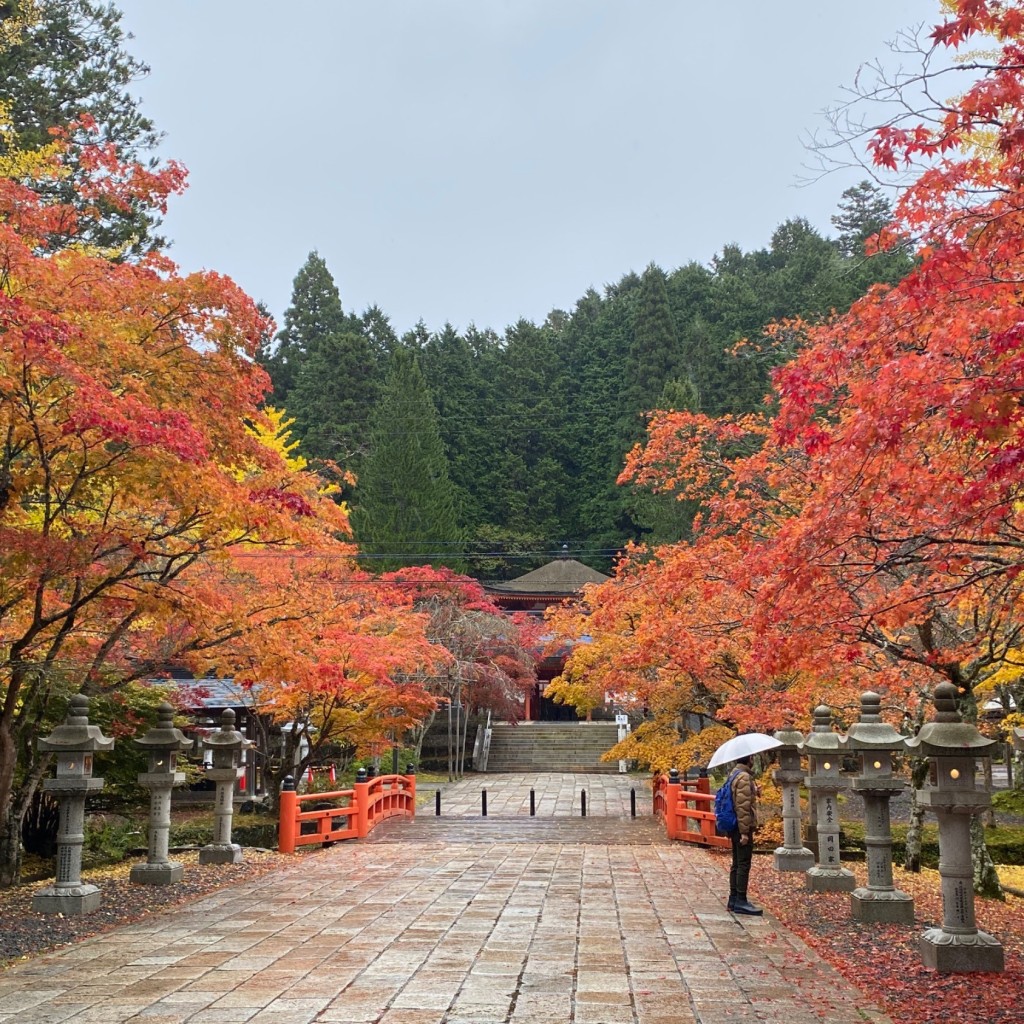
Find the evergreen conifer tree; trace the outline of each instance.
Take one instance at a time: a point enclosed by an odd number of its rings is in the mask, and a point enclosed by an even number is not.
[[[690,537],[693,520],[699,506],[697,502],[690,500],[680,501],[677,495],[671,492],[654,492],[646,488],[635,485],[628,485],[629,497],[627,504],[632,518],[646,542],[652,545],[677,542]],[[661,411],[681,411],[700,412],[700,404],[697,389],[689,377],[667,380],[657,403],[657,409]]]
[[[843,256],[863,256],[865,240],[884,227],[891,220],[891,206],[880,189],[869,181],[864,180],[844,191],[838,205],[839,212],[831,217],[831,222],[839,231],[837,243]]]
[[[465,567],[461,549],[464,540],[457,513],[455,491],[450,479],[436,412],[414,352],[400,346],[393,355],[381,398],[371,418],[370,448],[357,491],[353,517],[356,539],[371,558],[373,571],[385,571],[413,564],[443,564],[459,572]]]
[[[679,357],[679,348],[674,319],[668,296],[664,272],[652,262],[642,275],[635,309],[633,330],[626,363],[623,393],[624,405],[622,410],[623,453],[645,432],[643,414],[653,408],[665,382],[673,376]]]
[[[288,396],[288,410],[295,418],[295,433],[302,439],[303,451],[308,457],[331,460],[359,475],[367,449],[370,418],[378,398],[380,386],[376,361],[368,339],[363,334],[345,331],[321,338],[300,364],[294,386]]]
[[[62,181],[39,183],[38,188],[80,208],[77,239],[131,258],[165,244],[154,233],[160,220],[139,201],[122,205],[83,203],[76,192],[79,147],[88,140],[114,143],[121,159],[157,162],[152,156],[161,139],[151,120],[143,114],[128,89],[150,71],[146,65],[127,52],[125,45],[131,37],[121,26],[122,13],[112,4],[95,0],[9,0],[0,4],[3,39],[0,48],[0,96],[12,133],[0,140],[0,154],[6,154],[11,147],[32,151],[51,142],[50,128],[68,129],[85,114],[95,121],[95,134],[83,129],[73,130],[65,166],[70,173]]]
[[[494,462],[488,443],[494,435],[489,411],[493,408],[488,383],[481,371],[482,358],[449,323],[442,330],[432,335],[419,354],[419,361],[438,415],[439,426],[449,465],[450,476],[458,494],[461,521],[469,530],[485,520],[484,503],[485,496],[481,478],[485,468]]]
[[[284,326],[278,335],[276,348],[265,364],[273,383],[273,401],[278,407],[289,405],[289,395],[296,383],[301,366],[324,339],[342,334],[348,324],[342,306],[337,286],[324,261],[314,249],[294,279],[291,302],[284,315]]]
[[[492,422],[500,442],[501,457],[493,467],[488,484],[491,508],[515,534],[547,536],[549,546],[564,535],[563,507],[570,488],[565,469],[567,461],[564,385],[565,367],[557,347],[558,329],[546,323],[542,328],[522,319],[507,330],[497,380],[499,400]]]

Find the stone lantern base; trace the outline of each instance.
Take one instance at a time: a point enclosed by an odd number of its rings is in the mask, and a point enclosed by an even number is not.
[[[913,924],[914,920],[914,905],[913,898],[900,890],[880,891],[863,888],[857,888],[851,894],[851,915],[854,921]]]
[[[168,861],[163,863],[143,863],[134,865],[130,872],[130,882],[137,884],[164,885],[180,882],[184,876],[184,866],[180,863]]]
[[[806,848],[794,849],[780,847],[775,849],[773,856],[773,868],[778,871],[805,871],[815,865],[815,856],[811,850]]]
[[[243,862],[242,848],[237,844],[212,844],[202,847],[199,852],[199,864],[237,864]]]
[[[856,879],[853,873],[847,869],[829,869],[813,867],[806,872],[806,887],[809,892],[851,892],[857,887]]]
[[[1003,946],[992,936],[979,930],[972,934],[962,935],[947,932],[940,928],[931,928],[920,937],[919,948],[924,966],[943,972],[1002,972],[1005,968]]]
[[[83,883],[71,886],[49,886],[34,894],[32,900],[32,910],[41,913],[59,913],[68,916],[86,914],[98,909],[101,899],[100,889],[91,884]]]

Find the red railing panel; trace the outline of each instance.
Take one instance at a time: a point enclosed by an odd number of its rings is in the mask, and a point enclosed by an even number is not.
[[[715,817],[713,809],[714,796],[710,791],[710,781],[706,776],[693,781],[671,782],[668,776],[660,775],[654,781],[654,813],[664,819],[668,838],[726,850],[732,846],[728,837],[718,835],[715,825]]]
[[[279,852],[292,854],[299,845],[317,845],[354,838],[365,838],[375,825],[386,818],[396,815],[415,816],[415,775],[387,775],[354,784],[352,789],[321,793],[298,793],[293,790],[282,790],[280,797]],[[334,807],[303,810],[303,805],[328,801],[337,802],[348,801]],[[311,822],[315,827],[302,829]]]

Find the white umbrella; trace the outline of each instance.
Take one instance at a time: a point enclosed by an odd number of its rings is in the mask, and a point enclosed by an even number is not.
[[[708,764],[708,769],[751,755],[781,746],[782,742],[766,734],[754,732],[742,734],[732,738],[718,747],[712,756]]]

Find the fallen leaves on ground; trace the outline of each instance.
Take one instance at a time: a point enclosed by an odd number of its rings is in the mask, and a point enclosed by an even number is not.
[[[52,882],[38,882],[0,890],[0,968],[38,953],[74,942],[122,924],[133,922],[153,912],[190,902],[226,886],[248,881],[280,866],[284,861],[274,852],[246,849],[243,863],[234,865],[199,865],[197,852],[175,853],[174,860],[184,866],[184,879],[177,883],[161,886],[135,884],[129,881],[131,862],[82,871],[82,881],[96,885],[102,891],[99,909],[85,915],[44,914],[32,910],[32,896]]]
[[[915,899],[914,925],[863,923],[852,921],[849,893],[808,893],[803,872],[776,872],[768,857],[755,857],[752,872],[752,888],[767,909],[870,998],[881,1004],[896,1024],[1021,1024],[1024,994],[1024,899],[1008,896],[1006,902],[977,898],[975,907],[978,928],[994,936],[1004,945],[1005,973],[940,973],[923,967],[918,942],[925,929],[942,924],[942,904],[938,871],[926,870],[917,875],[895,868],[894,885]],[[865,884],[863,865],[856,865],[859,884]]]

